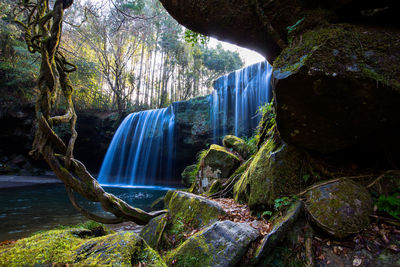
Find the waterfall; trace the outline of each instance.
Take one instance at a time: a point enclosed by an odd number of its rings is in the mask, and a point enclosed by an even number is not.
[[[251,135],[261,119],[261,115],[257,112],[259,107],[269,102],[271,98],[270,94],[271,88],[270,83],[272,71],[272,67],[269,63],[264,61],[236,71],[220,78],[214,82],[214,90],[211,99],[211,121],[214,143],[220,143],[222,137],[228,134],[233,134],[240,137]]]
[[[174,132],[175,130],[175,117],[172,106],[162,109],[144,111],[128,115],[123,121],[117,130],[112,140],[102,164],[98,179],[101,184],[124,185],[144,185],[167,184],[174,179],[173,163],[175,156]]]

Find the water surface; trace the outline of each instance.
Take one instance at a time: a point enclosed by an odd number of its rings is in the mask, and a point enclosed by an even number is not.
[[[15,188],[0,189],[0,242],[5,240],[16,239],[28,236],[34,232],[51,229],[60,225],[72,225],[85,222],[87,219],[75,210],[69,200],[63,184],[51,184],[49,185],[39,185]],[[151,211],[151,203],[158,198],[164,196],[169,188],[157,187],[130,187],[124,188],[107,186],[103,188],[108,192],[117,196],[135,207],[143,209],[147,211]],[[101,208],[100,204],[91,202],[78,197],[79,203],[97,214],[108,215]]]

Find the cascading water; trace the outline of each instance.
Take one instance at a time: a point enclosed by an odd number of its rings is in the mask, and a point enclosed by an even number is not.
[[[271,88],[270,83],[272,71],[272,66],[266,61],[252,65],[220,78],[214,82],[214,89],[211,99],[211,122],[213,134],[213,139],[214,143],[220,143],[222,137],[228,134],[233,134],[240,137],[251,135],[261,119],[261,115],[257,113],[259,107],[269,102],[271,98],[270,94]]]
[[[128,115],[124,120],[117,130],[108,149],[101,168],[98,179],[101,184],[124,185],[143,185],[168,184],[174,177],[173,164],[175,154],[174,134],[175,128],[175,117],[172,106],[169,107],[162,109],[144,111]]]

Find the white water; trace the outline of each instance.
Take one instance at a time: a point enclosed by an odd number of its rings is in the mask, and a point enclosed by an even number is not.
[[[272,66],[265,61],[253,65],[239,70],[235,72],[220,78],[215,82],[212,96],[211,111],[211,122],[213,133],[213,142],[220,143],[221,139],[227,134],[233,134],[240,137],[247,136],[252,133],[257,126],[261,118],[261,114],[257,112],[259,107],[269,102],[271,98],[270,94],[271,88],[270,84],[272,71]]]
[[[173,172],[172,168],[175,155],[174,135],[175,123],[175,117],[172,107],[162,109],[145,111],[129,114],[119,127],[112,140],[107,152],[100,171],[98,180],[101,184],[118,185],[145,185],[166,184],[173,179]]]

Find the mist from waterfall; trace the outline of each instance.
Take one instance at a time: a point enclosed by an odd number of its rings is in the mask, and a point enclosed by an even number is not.
[[[166,185],[173,181],[174,176],[173,163],[175,156],[174,132],[175,130],[175,117],[172,106],[168,108],[144,111],[128,115],[123,121],[116,132],[112,140],[102,164],[98,179],[101,184],[123,185]]]
[[[236,71],[220,78],[214,82],[214,90],[211,99],[211,123],[214,143],[220,143],[223,137],[228,134],[233,134],[240,137],[246,136],[249,137],[257,126],[261,118],[261,114],[257,112],[259,107],[267,103],[271,100],[271,83],[272,66],[266,61],[264,61]]]

